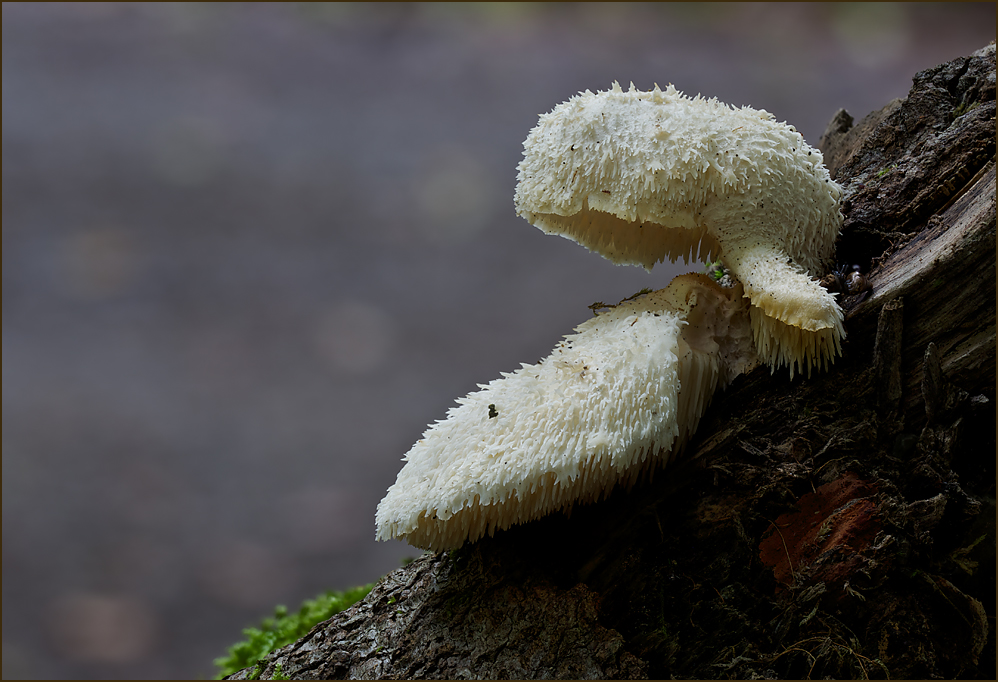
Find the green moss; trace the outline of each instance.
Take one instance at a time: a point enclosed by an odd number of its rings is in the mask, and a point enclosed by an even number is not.
[[[285,606],[276,606],[273,618],[265,618],[259,628],[251,627],[243,630],[246,640],[235,644],[228,649],[228,655],[214,660],[219,669],[217,680],[255,664],[271,652],[302,637],[315,625],[329,618],[364,598],[373,589],[374,583],[342,592],[331,591],[303,603],[297,613],[289,614]],[[278,668],[273,679],[289,679]],[[258,664],[253,676],[256,680],[262,670]]]
[[[982,535],[967,546],[953,551],[950,555],[950,559],[968,575],[973,575],[978,567],[979,562],[969,557],[973,549],[980,543],[987,538],[987,535]]]
[[[722,262],[720,260],[712,262],[705,263],[704,273],[706,274],[715,281],[719,281],[724,277],[725,271]]]
[[[965,103],[960,104],[959,106],[954,109],[953,115],[955,119],[975,109],[980,105],[980,101],[976,101],[968,105]]]

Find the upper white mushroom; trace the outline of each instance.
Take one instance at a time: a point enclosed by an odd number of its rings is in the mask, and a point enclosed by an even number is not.
[[[761,359],[772,367],[783,365],[809,373],[812,365],[825,365],[838,354],[844,333],[842,314],[833,297],[813,279],[827,266],[843,219],[839,210],[841,191],[823,166],[821,153],[809,146],[792,126],[777,122],[767,111],[730,107],[714,99],[688,98],[673,87],[638,92],[633,85],[625,93],[616,82],[610,91],[581,93],[543,115],[524,143],[524,160],[519,164],[515,203],[518,214],[547,233],[563,235],[616,262],[650,267],[664,259],[718,257],[743,284],[750,302],[753,333]]]

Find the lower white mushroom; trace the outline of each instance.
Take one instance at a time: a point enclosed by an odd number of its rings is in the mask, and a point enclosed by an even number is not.
[[[746,301],[741,286],[724,289],[702,274],[680,275],[666,288],[617,305],[578,326],[546,359],[505,375],[464,398],[428,430],[403,458],[406,463],[376,511],[377,540],[403,538],[415,547],[447,550],[517,524],[608,495],[615,485],[631,486],[642,473],[666,464],[692,435],[715,389],[758,364]]]

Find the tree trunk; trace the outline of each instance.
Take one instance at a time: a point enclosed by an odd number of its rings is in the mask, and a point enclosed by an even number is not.
[[[829,169],[848,195],[837,261],[868,269],[873,292],[842,298],[848,334],[841,357],[829,371],[796,380],[760,367],[716,396],[681,462],[629,491],[617,490],[607,500],[511,529],[456,551],[425,556],[385,577],[365,599],[262,661],[264,678],[279,671],[294,678],[612,678],[995,677],[995,44],[973,54],[916,74],[908,98],[894,101],[856,124],[841,110],[820,142]]]

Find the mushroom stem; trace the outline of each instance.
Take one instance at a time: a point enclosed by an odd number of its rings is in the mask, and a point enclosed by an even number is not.
[[[752,303],[751,316],[753,333],[760,358],[774,370],[779,366],[789,366],[792,379],[796,370],[809,376],[813,366],[827,367],[841,351],[841,340],[845,337],[844,316],[836,301],[835,296],[813,279],[805,269],[789,258],[783,248],[760,239],[757,232],[750,233],[727,230],[722,225],[714,228],[722,236],[725,246],[722,256],[725,265],[744,285],[745,295]]]

